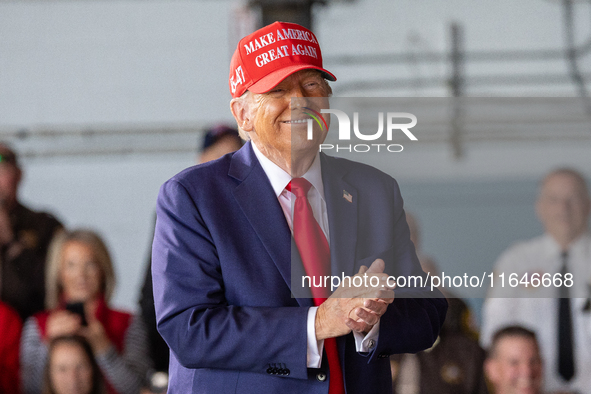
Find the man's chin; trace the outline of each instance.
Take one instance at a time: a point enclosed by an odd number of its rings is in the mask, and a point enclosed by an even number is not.
[[[518,385],[517,389],[515,391],[516,394],[537,394],[540,392],[539,390],[534,383],[523,383],[525,384]]]
[[[306,154],[315,154],[319,152],[319,148],[320,144],[316,142],[311,141],[307,141],[299,143],[293,140],[291,149],[293,155],[300,156]]]
[[[302,133],[300,134],[296,134],[292,133],[291,144],[292,142],[292,152],[309,150],[311,151],[318,152],[319,150],[320,144],[322,144],[326,136],[315,136],[316,138],[309,140],[306,134]]]

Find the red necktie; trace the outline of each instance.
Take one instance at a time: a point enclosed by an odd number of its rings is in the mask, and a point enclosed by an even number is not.
[[[293,215],[293,226],[294,238],[299,251],[306,274],[311,277],[313,283],[319,284],[323,276],[330,275],[330,250],[326,237],[314,216],[311,206],[307,198],[307,194],[312,185],[305,178],[295,178],[286,186],[288,190],[296,196]],[[343,377],[335,338],[327,338],[324,342],[324,347],[326,351],[330,371],[329,394],[345,394]],[[315,305],[319,306],[330,295],[328,288],[310,286]]]

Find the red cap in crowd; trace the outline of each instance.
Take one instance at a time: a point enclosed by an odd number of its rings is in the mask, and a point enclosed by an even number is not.
[[[331,73],[323,68],[321,50],[315,35],[309,30],[297,24],[282,22],[275,22],[256,31],[240,40],[231,60],[229,80],[230,91],[233,98],[240,97],[247,90],[257,93],[264,93],[270,90],[291,74],[304,69],[315,69],[321,71],[324,78],[336,82],[336,77]]]

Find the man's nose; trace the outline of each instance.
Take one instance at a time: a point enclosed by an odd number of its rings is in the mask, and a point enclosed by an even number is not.
[[[301,85],[296,85],[292,90],[290,95],[291,99],[291,109],[299,108],[308,106],[307,105],[307,96],[306,92]]]
[[[560,211],[561,212],[565,214],[571,212],[572,208],[572,203],[570,199],[560,199],[557,203],[558,208]]]
[[[535,367],[534,367],[530,365],[522,365],[519,372],[520,372],[520,375],[525,378],[530,379],[535,377]]]
[[[66,372],[63,376],[64,381],[69,392],[74,392],[76,391],[77,381],[77,375],[75,370],[71,369]]]

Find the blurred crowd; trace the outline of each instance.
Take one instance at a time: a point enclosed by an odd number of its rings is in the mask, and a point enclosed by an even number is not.
[[[156,329],[151,273],[149,258],[139,302],[139,313],[135,314],[113,308],[110,301],[117,281],[109,251],[99,233],[89,229],[67,229],[51,214],[30,210],[18,201],[18,190],[22,170],[16,154],[7,144],[0,145],[0,394],[79,394],[98,393],[121,394],[157,394],[166,392],[169,350]],[[591,393],[591,293],[584,297],[573,297],[563,285],[552,298],[528,297],[526,292],[507,299],[491,288],[484,303],[482,330],[477,329],[468,304],[448,291],[449,310],[439,338],[431,348],[423,352],[391,356],[392,390],[399,394],[436,393],[440,394]],[[545,231],[540,237],[517,243],[501,255],[495,267],[496,273],[507,269],[525,273],[568,272],[591,279],[591,237],[588,231],[590,200],[586,179],[574,169],[563,168],[552,171],[541,180],[536,211]],[[203,163],[240,148],[242,143],[235,129],[220,125],[207,130],[200,148],[198,162]],[[406,214],[412,239],[424,271],[436,276],[438,270],[435,259],[422,253],[418,222],[412,214]]]
[[[166,392],[167,378],[168,349],[156,331],[150,271],[148,264],[145,284],[140,297],[140,313],[134,314],[113,308],[110,302],[116,286],[115,272],[109,251],[102,237],[92,229],[67,229],[51,214],[31,210],[18,202],[18,192],[22,171],[17,155],[7,144],[0,143],[0,394],[138,394],[157,394]],[[242,142],[235,129],[224,126],[217,126],[207,130],[202,144],[199,148],[199,164],[241,148]]]

